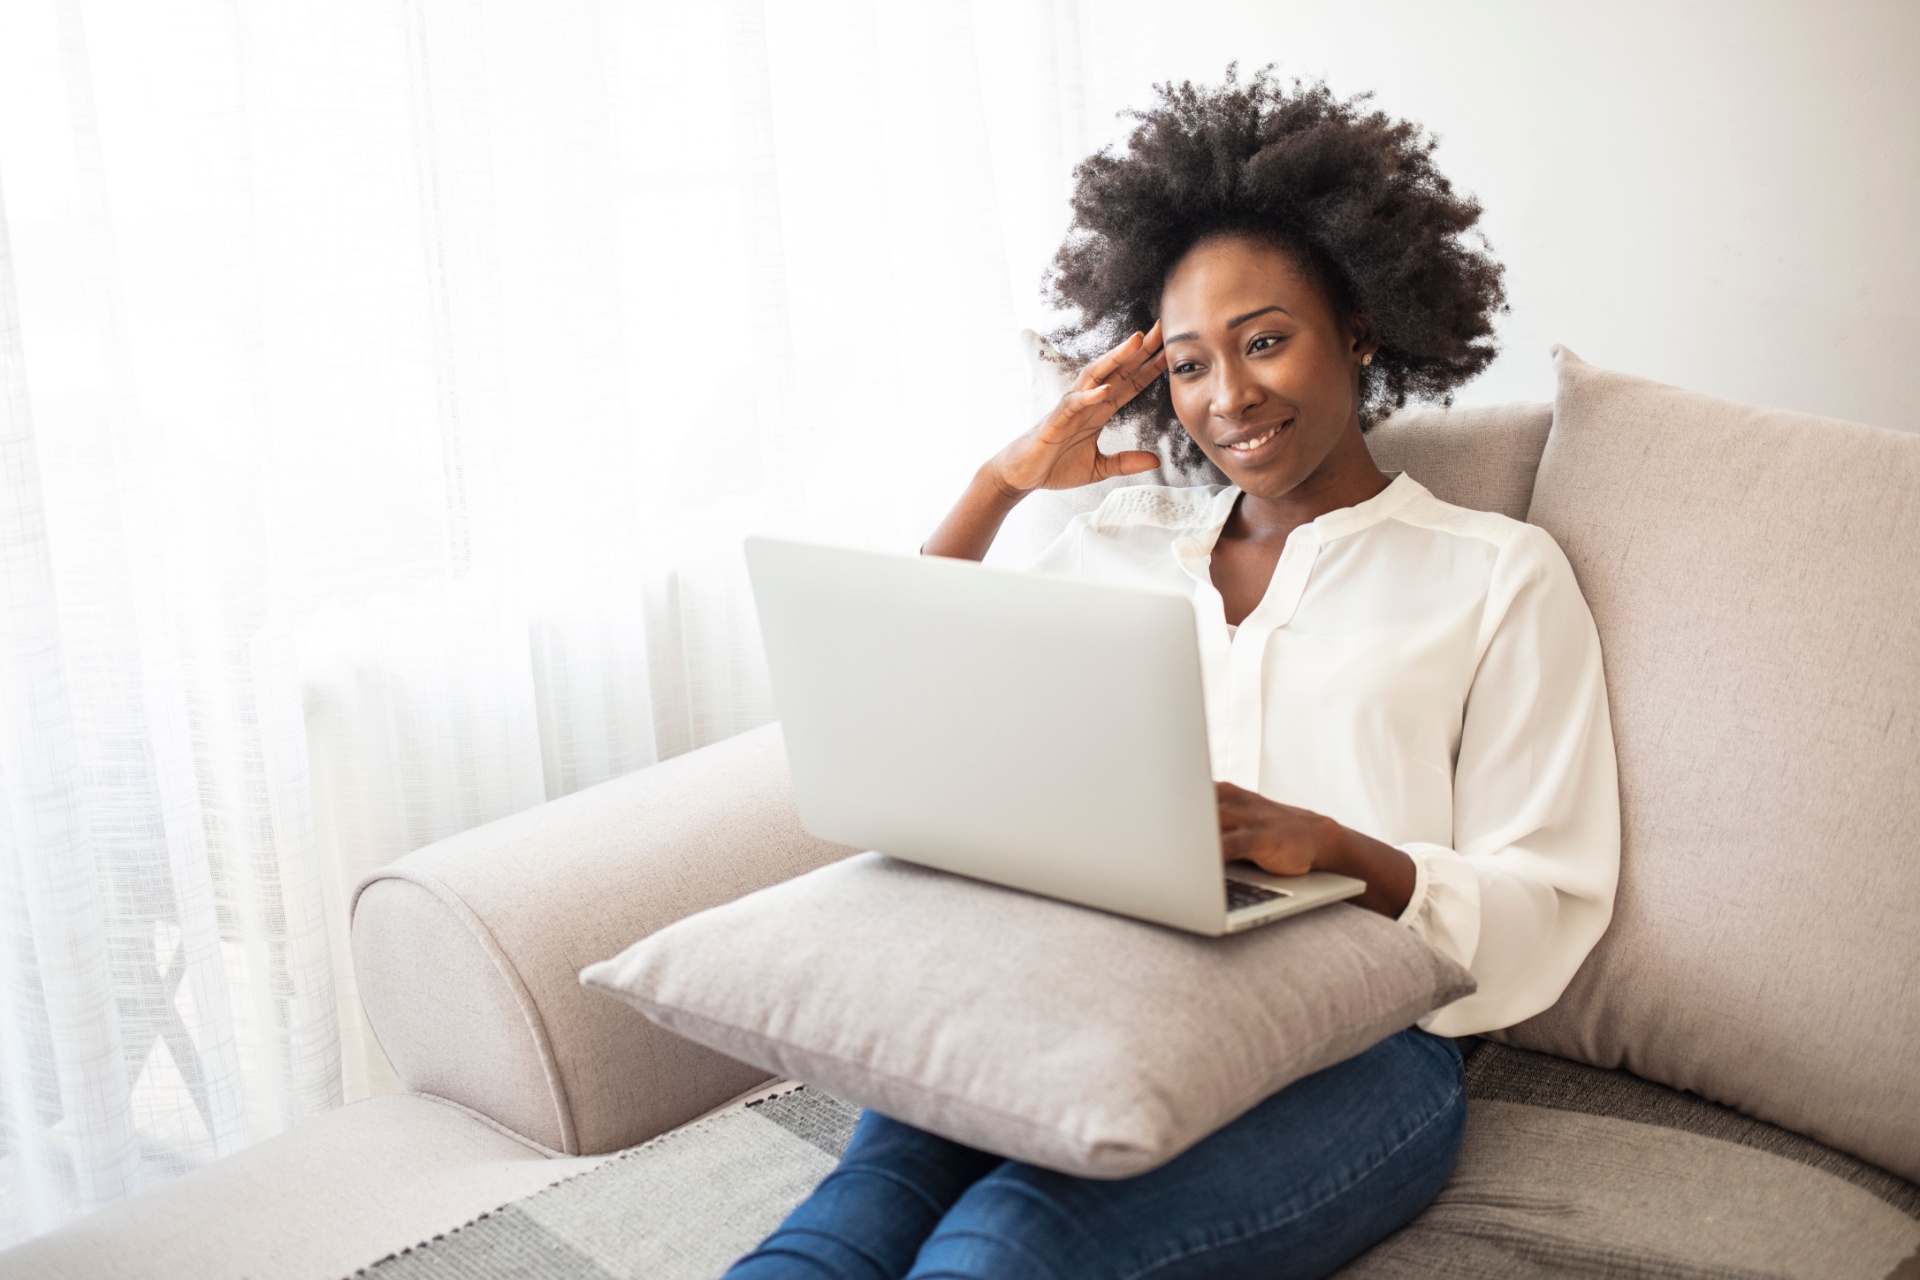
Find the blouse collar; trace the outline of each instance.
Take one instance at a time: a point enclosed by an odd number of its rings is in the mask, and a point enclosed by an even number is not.
[[[1365,530],[1386,520],[1428,491],[1407,473],[1397,471],[1383,491],[1359,503],[1331,511],[1295,529],[1288,537],[1289,546],[1298,541],[1316,546]],[[1208,508],[1205,522],[1172,543],[1176,557],[1190,575],[1203,581],[1209,580],[1208,567],[1212,550],[1242,491],[1231,484],[1215,495]]]

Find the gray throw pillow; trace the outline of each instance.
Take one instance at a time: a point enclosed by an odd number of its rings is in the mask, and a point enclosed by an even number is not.
[[[581,974],[583,983],[617,997],[685,1038],[962,1143],[1062,1172],[1098,1178],[1125,1178],[1157,1167],[1296,1079],[1348,1058],[1476,988],[1472,976],[1404,928],[1376,914],[1341,903],[1220,940],[1203,938],[925,869],[869,852],[677,922]]]

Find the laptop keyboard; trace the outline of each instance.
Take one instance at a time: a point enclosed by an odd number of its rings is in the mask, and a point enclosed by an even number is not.
[[[1292,896],[1286,892],[1228,878],[1226,882],[1227,894],[1227,908],[1229,912]]]

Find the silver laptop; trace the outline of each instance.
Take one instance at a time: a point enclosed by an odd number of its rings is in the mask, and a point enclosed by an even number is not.
[[[1193,608],[1185,596],[1002,570],[950,559],[884,554],[753,537],[745,548],[801,819],[815,836],[1011,887],[1207,935],[1234,932],[1359,894],[1364,882],[1328,873],[1279,878],[1242,861],[1222,866]]]

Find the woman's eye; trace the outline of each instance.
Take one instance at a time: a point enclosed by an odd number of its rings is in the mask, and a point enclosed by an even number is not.
[[[1194,371],[1198,367],[1196,363],[1191,361],[1182,361],[1175,364],[1172,368],[1172,372],[1176,374],[1181,374]]]
[[[1249,345],[1249,351],[1255,351],[1263,350],[1278,344],[1282,341],[1282,335],[1265,334],[1255,337]]]

